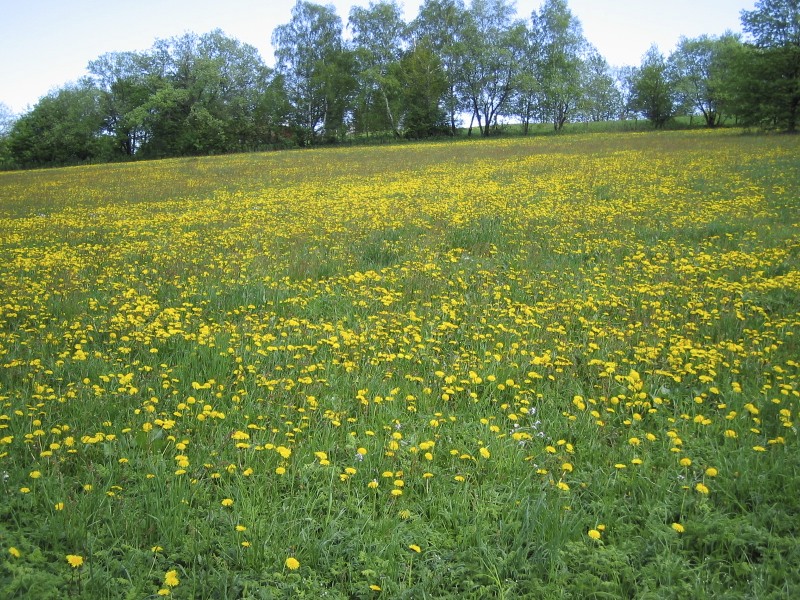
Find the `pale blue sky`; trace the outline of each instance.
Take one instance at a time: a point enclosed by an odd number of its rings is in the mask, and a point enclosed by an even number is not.
[[[51,90],[83,77],[88,62],[107,52],[148,49],[156,38],[167,38],[187,32],[203,33],[219,27],[230,36],[257,47],[268,64],[273,64],[270,41],[273,28],[288,21],[294,0],[138,0],[134,2],[113,0],[0,0],[0,100],[16,112],[23,112]],[[655,42],[666,54],[674,47],[680,36],[694,37],[704,34],[718,35],[727,30],[741,32],[739,12],[753,9],[755,0],[567,0],[571,10],[580,20],[587,38],[612,65],[637,64],[649,46]],[[317,0],[323,4],[332,3],[345,24],[351,5],[369,5],[369,0]],[[543,0],[516,0],[518,17],[528,19],[532,10],[540,7]],[[399,0],[408,21],[416,16],[421,0]]]

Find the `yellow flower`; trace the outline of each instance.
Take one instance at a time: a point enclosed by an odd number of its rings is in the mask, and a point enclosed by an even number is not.
[[[480,455],[485,459],[489,459],[491,455],[489,450],[485,447],[481,447],[479,451]]]
[[[8,552],[15,558],[19,558],[21,555],[20,551],[15,547],[14,548],[13,546],[8,548]]]
[[[292,557],[288,557],[285,561],[285,566],[290,570],[295,570],[299,568],[300,567],[300,563],[299,562],[296,558]]]
[[[691,459],[687,457],[683,457],[679,462],[681,466],[686,467],[690,466],[692,463]]]
[[[221,505],[225,507],[229,507],[233,506],[234,502],[234,500],[229,498],[226,498],[221,501]]]
[[[372,591],[382,591],[382,588],[379,586],[375,584],[372,584],[369,586]]]
[[[55,504],[54,507],[56,511],[62,511],[64,508],[64,504],[63,502],[59,502]]]
[[[275,473],[278,475],[283,475],[286,473],[286,469],[283,467],[278,467],[275,469]]]
[[[166,586],[173,587],[179,585],[180,581],[177,575],[177,570],[171,570],[166,572],[164,576],[164,583]]]
[[[82,556],[78,555],[72,555],[70,554],[65,557],[68,563],[74,568],[78,568],[83,564],[84,560]]]
[[[594,540],[599,540],[601,537],[601,532],[596,529],[591,529],[592,530],[589,530],[587,536]]]
[[[558,489],[562,490],[563,491],[569,491],[569,485],[564,482],[560,481],[557,484]]]
[[[684,526],[679,523],[671,523],[671,528],[678,533],[683,533],[685,530]]]
[[[695,490],[700,493],[705,495],[709,494],[709,488],[702,483],[697,483],[695,487]]]
[[[41,472],[39,471],[33,471],[28,475],[33,479],[37,479],[41,477]]]
[[[705,474],[710,477],[714,477],[718,475],[718,471],[715,467],[710,467],[705,470]]]
[[[408,546],[411,550],[417,553],[420,553],[421,551],[421,547],[415,544],[412,544]]]

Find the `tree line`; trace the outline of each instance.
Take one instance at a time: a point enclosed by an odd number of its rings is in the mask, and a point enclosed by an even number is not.
[[[682,40],[668,57],[653,45],[638,65],[614,69],[587,41],[566,0],[547,0],[525,20],[517,18],[511,0],[424,0],[415,19],[406,23],[396,0],[372,1],[368,7],[352,7],[346,27],[333,6],[297,0],[288,23],[276,27],[271,38],[276,65],[268,67],[255,48],[217,31],[159,40],[146,52],[110,52],[88,63],[88,77],[43,97],[29,112],[13,120],[0,109],[0,163],[7,167],[29,167],[141,158],[215,154],[337,142],[356,136],[432,137],[457,134],[462,128],[486,137],[498,131],[504,121],[518,121],[526,134],[533,123],[549,123],[558,131],[569,121],[602,121],[644,117],[660,128],[676,115],[700,115],[709,128],[730,122],[769,129],[796,131],[800,86],[800,4],[795,0],[757,0],[754,10],[740,13],[745,39],[733,33]]]

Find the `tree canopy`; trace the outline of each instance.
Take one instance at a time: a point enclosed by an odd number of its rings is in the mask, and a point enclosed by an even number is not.
[[[745,37],[730,34],[683,39],[668,57],[653,46],[638,65],[613,69],[583,36],[581,23],[570,10],[567,0],[547,0],[526,19],[519,19],[510,0],[424,0],[415,19],[405,23],[397,0],[378,0],[352,8],[345,23],[332,5],[296,0],[289,21],[275,28],[271,39],[275,55],[274,68],[266,65],[256,49],[219,31],[156,40],[149,51],[107,53],[88,63],[88,77],[45,96],[28,113],[13,119],[4,113],[0,138],[0,165],[39,166],[97,161],[235,152],[333,142],[354,136],[422,137],[455,134],[461,124],[488,137],[508,123],[550,123],[557,132],[569,121],[608,120],[640,115],[663,128],[675,114],[699,115],[709,128],[730,121],[752,126],[795,131],[800,94],[800,3],[796,0],[758,0],[753,10],[740,13]]]

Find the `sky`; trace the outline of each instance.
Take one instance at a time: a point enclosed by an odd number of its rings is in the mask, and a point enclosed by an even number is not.
[[[134,2],[116,0],[3,0],[0,9],[0,102],[19,115],[34,106],[42,96],[86,75],[86,64],[105,53],[146,50],[158,39],[168,38],[190,32],[201,34],[219,28],[229,36],[257,47],[268,66],[274,64],[270,40],[274,28],[289,21],[294,0],[140,0]],[[613,66],[638,65],[650,45],[655,44],[667,55],[682,36],[692,38],[703,34],[720,35],[726,31],[741,32],[740,11],[753,9],[756,0],[567,0],[571,11],[581,22],[585,36]],[[316,0],[321,4],[333,4],[345,25],[351,6],[369,6],[369,0]],[[529,19],[531,12],[540,8],[543,0],[516,0],[518,18]],[[399,0],[408,22],[417,15],[421,0]]]

